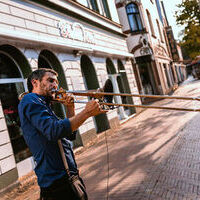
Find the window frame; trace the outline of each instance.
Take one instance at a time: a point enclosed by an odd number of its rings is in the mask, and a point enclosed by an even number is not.
[[[161,42],[164,43],[163,35],[162,34],[160,26],[158,19],[156,19],[156,23],[158,28],[158,30],[160,37]]]
[[[140,12],[139,7],[136,3],[130,2],[132,3],[127,4],[125,8],[126,10],[127,17],[128,19],[131,32],[134,32],[132,33],[137,32],[144,31],[143,23],[142,22]],[[133,5],[137,7],[137,12],[128,13],[128,6],[131,6],[129,5]],[[133,30],[134,27],[131,26],[131,24],[129,16],[131,16],[132,14],[133,20],[133,24],[136,26],[137,30]],[[139,24],[140,21],[140,26]],[[141,24],[141,29],[140,27]]]
[[[89,4],[89,8],[96,12],[100,13],[100,11],[98,5],[97,0],[87,0],[88,4]]]
[[[152,37],[156,38],[155,32],[152,20],[150,12],[146,9],[147,16],[150,28]]]
[[[109,7],[107,0],[100,0],[100,4],[102,9],[103,15],[108,18],[111,19],[111,15]]]

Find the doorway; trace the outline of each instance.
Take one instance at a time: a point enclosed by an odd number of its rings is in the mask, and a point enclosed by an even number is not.
[[[139,63],[139,68],[140,76],[142,84],[144,94],[156,94],[156,90],[155,92],[156,86],[155,81],[153,75],[153,70],[151,68],[151,64],[149,63]]]

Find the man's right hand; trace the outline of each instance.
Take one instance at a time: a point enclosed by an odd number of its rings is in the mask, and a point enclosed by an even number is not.
[[[99,100],[97,99],[93,100],[92,100],[87,103],[85,107],[85,110],[88,115],[88,117],[95,116],[99,114],[105,113],[109,111],[107,110],[103,110],[102,106],[99,104]]]
[[[100,104],[99,105],[99,100],[97,99],[93,100],[92,100],[88,102],[83,110],[74,116],[70,118],[69,119],[71,124],[71,128],[72,132],[78,129],[84,122],[86,120],[90,117],[95,116],[99,114],[105,113],[109,111],[107,110],[103,110]]]

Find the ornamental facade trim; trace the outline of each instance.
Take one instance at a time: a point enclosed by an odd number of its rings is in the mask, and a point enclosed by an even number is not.
[[[95,37],[93,33],[86,30],[82,24],[75,22],[71,24],[64,21],[59,21],[57,25],[60,31],[60,36],[66,38],[83,42],[91,44],[95,44]]]

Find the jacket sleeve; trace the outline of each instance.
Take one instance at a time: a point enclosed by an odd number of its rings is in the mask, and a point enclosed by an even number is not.
[[[65,137],[70,140],[74,137],[72,135],[76,133],[72,133],[70,122],[68,118],[62,119],[58,119],[49,111],[47,107],[37,100],[32,99],[32,100],[27,103],[25,103],[24,108],[23,110],[24,114],[30,123],[43,135],[50,141],[57,141],[57,140]]]

